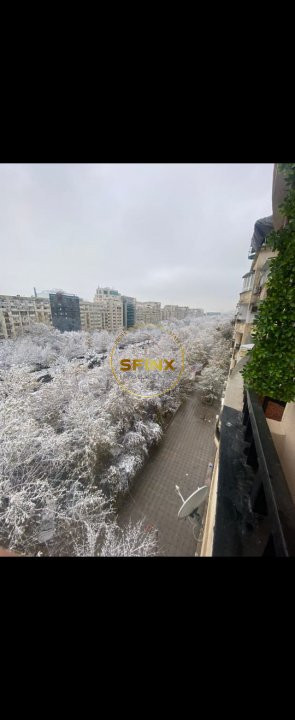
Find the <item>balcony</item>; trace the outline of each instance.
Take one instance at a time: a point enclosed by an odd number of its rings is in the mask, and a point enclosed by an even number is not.
[[[221,417],[219,452],[219,467],[217,501],[215,519],[215,526],[212,556],[261,556],[286,557],[295,556],[295,507],[282,469],[263,410],[255,393],[247,391],[244,395],[244,403],[239,411],[233,402],[229,405],[226,397]],[[236,374],[233,382],[237,380]]]
[[[242,305],[247,305],[250,303],[252,296],[252,289],[246,289],[248,290],[243,290],[240,294],[239,304]]]

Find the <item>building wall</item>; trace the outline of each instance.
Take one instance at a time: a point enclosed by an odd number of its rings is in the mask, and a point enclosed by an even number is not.
[[[51,293],[49,295],[51,311],[53,325],[62,332],[69,331],[77,331],[81,330],[81,324],[79,300],[78,296],[71,295],[67,295],[61,292]]]
[[[49,300],[32,297],[16,296],[12,296],[0,295],[0,339],[12,338],[22,334],[30,328],[33,323],[43,323],[49,326],[52,326],[51,310]]]
[[[123,310],[123,321],[124,327],[128,329],[128,328],[133,327],[136,323],[136,299],[132,297],[122,296]]]
[[[267,297],[267,282],[269,271],[269,260],[277,255],[263,244],[259,252],[254,256],[250,272],[245,275],[252,275],[249,288],[244,281],[240,296],[240,301],[235,322],[231,368],[225,395],[224,404],[234,410],[242,411],[244,386],[240,371],[241,367],[234,369],[238,361],[244,355],[241,346],[250,341],[255,313],[252,309]],[[286,405],[281,421],[266,418],[271,434],[294,504],[295,503],[295,401]],[[217,451],[213,477],[217,481],[212,486],[212,491],[210,495],[204,532],[201,555],[212,555],[216,508],[216,497],[218,496],[219,450]],[[278,207],[284,200],[287,187],[282,177],[277,171],[277,167],[275,164],[273,179],[273,190],[272,194],[273,206],[273,223],[276,231],[285,225],[285,220],[279,212]],[[252,338],[253,343],[256,338]]]
[[[189,315],[189,311],[190,311],[189,307],[185,306],[171,305],[166,305],[161,312],[162,321],[163,320],[183,319]]]
[[[195,317],[199,317],[204,315],[204,309],[200,308],[189,308],[189,316]]]
[[[157,302],[140,302],[136,301],[136,317],[137,323],[142,322],[148,324],[157,324],[161,322],[161,303]]]
[[[106,315],[107,329],[111,332],[116,332],[120,331],[123,327],[123,304],[121,298],[119,299],[113,298],[109,298],[106,302]]]
[[[294,503],[295,505],[295,402],[287,403],[284,411],[282,419],[280,422],[273,420],[267,419],[274,443],[276,447],[283,470],[291,492]]]
[[[234,342],[233,353],[231,363],[231,369],[233,369],[238,361],[244,356],[245,352],[241,345],[248,345],[253,343],[252,333],[254,320],[260,303],[265,297],[267,292],[267,281],[268,271],[265,270],[265,266],[269,260],[277,255],[264,244],[252,261],[250,272],[246,274],[243,279],[243,283],[237,308],[236,318],[234,330]]]
[[[105,288],[98,286],[94,298],[94,302],[100,304],[104,311],[105,315],[105,328],[110,332],[119,332],[123,327],[123,304],[122,297],[117,290],[113,290],[112,288],[106,287]]]
[[[98,287],[95,294],[94,301],[94,302],[98,301],[102,299],[106,299],[111,297],[120,298],[121,296],[118,291],[113,289],[114,288],[104,287],[98,286]]]
[[[94,331],[100,331],[106,328],[107,323],[106,320],[106,311],[102,304],[88,301],[81,300],[80,298],[79,303],[80,307],[81,327],[82,330],[91,332]]]

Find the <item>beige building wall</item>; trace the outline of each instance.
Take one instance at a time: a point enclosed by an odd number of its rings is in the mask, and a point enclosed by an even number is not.
[[[287,403],[284,411],[283,416],[281,421],[267,419],[271,434],[279,456],[279,458],[295,505],[295,402]]]
[[[106,328],[107,321],[106,316],[107,312],[102,303],[93,302],[81,300],[80,298],[79,303],[80,307],[81,327],[82,330],[91,332],[94,331],[100,331]]]
[[[252,262],[250,271],[243,281],[247,288],[241,290],[238,306],[234,331],[234,342],[233,353],[231,363],[231,369],[233,369],[238,361],[245,355],[249,348],[243,347],[244,346],[253,344],[254,340],[252,336],[253,325],[259,303],[265,298],[267,291],[267,279],[269,271],[269,260],[278,254],[274,252],[266,246],[263,246]],[[250,284],[249,288],[246,286]]]
[[[116,291],[111,288],[99,286],[96,291],[94,299],[94,303],[100,305],[105,314],[105,328],[110,332],[119,332],[123,327],[123,303],[121,295]]]
[[[111,332],[116,332],[120,331],[123,327],[123,304],[121,299],[109,298],[107,301],[107,329]]]
[[[161,322],[161,303],[157,302],[142,302],[136,301],[136,323],[143,322],[147,324],[157,324]]]
[[[116,332],[120,331],[123,327],[123,304],[121,298],[116,297],[107,297],[105,298],[98,298],[94,301],[100,309],[103,318],[104,328],[110,332]]]
[[[163,320],[183,319],[188,316],[189,312],[189,307],[187,306],[170,305],[166,305],[161,312],[162,321]]]
[[[204,514],[201,538],[197,546],[197,555],[201,557],[208,557],[212,556],[214,535],[214,531],[217,499],[218,482],[219,462],[219,449],[217,449],[214,465],[207,506]]]
[[[50,304],[49,300],[41,298],[17,296],[10,296],[0,295],[0,339],[11,338],[24,333],[34,323],[44,323],[52,328],[52,321]]]

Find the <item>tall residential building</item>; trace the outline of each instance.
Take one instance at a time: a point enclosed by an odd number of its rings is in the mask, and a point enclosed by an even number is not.
[[[270,259],[276,255],[266,244],[267,235],[273,230],[273,224],[272,217],[268,217],[260,219],[255,223],[253,236],[251,242],[248,258],[252,260],[250,270],[243,277],[243,283],[236,312],[233,342],[233,351],[231,363],[231,370],[236,364],[253,346],[253,339],[252,335],[253,323],[258,310],[259,304],[266,295],[266,283],[270,268]]]
[[[97,301],[101,299],[105,299],[110,297],[119,298],[121,297],[120,293],[112,288],[106,287],[101,287],[99,285],[96,291],[94,301]]]
[[[102,303],[92,302],[79,299],[80,310],[81,324],[81,329],[84,331],[100,331],[106,329],[107,325],[107,317],[106,319],[107,312]]]
[[[33,323],[43,323],[52,327],[51,309],[49,299],[34,297],[14,296],[0,295],[0,339],[10,338],[22,334],[30,328]]]
[[[136,301],[136,322],[138,323],[142,322],[146,324],[157,324],[161,322],[161,302],[142,302]]]
[[[183,319],[189,315],[189,307],[187,306],[169,305],[165,305],[161,311],[161,316],[163,321],[164,320]]]
[[[128,329],[128,328],[133,327],[136,323],[136,299],[132,297],[126,296],[122,296],[123,310],[123,321],[124,327]]]
[[[81,330],[81,324],[79,300],[79,296],[65,294],[63,291],[51,292],[50,291],[49,296],[53,326],[62,332],[69,331],[77,331]]]
[[[284,178],[275,164],[273,178],[273,216],[256,221],[248,257],[252,260],[250,269],[244,276],[234,329],[233,348],[231,367],[215,430],[216,456],[203,528],[200,552],[200,556],[295,556],[295,402],[284,402],[264,396],[259,396],[251,389],[245,387],[241,372],[248,359],[256,337],[252,333],[254,320],[260,303],[267,297],[270,259],[278,254],[267,247],[267,237],[272,228],[279,230],[284,226],[286,221],[279,212],[279,206],[285,198],[287,190]],[[280,333],[279,329],[274,350],[275,357],[280,358]],[[280,309],[276,323],[280,329]]]
[[[106,325],[106,329],[111,332],[119,332],[123,327],[123,304],[121,295],[117,291],[107,287],[103,288],[98,286],[94,299],[94,302],[99,304],[105,310]]]

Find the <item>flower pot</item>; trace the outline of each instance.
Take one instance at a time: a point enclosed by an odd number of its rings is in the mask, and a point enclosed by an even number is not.
[[[286,404],[285,402],[275,400],[275,399],[265,396],[262,405],[262,407],[266,418],[275,420],[281,422],[284,411]]]

